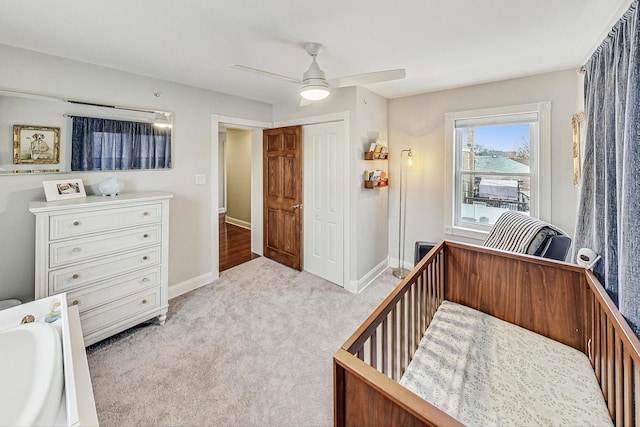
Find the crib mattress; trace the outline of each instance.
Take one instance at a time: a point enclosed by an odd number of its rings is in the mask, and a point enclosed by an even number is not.
[[[471,426],[602,426],[613,425],[588,358],[582,353],[570,347],[525,329],[462,305],[446,301],[438,309],[400,383],[438,408],[465,424]]]

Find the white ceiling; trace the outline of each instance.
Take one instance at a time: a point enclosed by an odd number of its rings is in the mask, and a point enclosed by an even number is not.
[[[403,80],[366,86],[386,98],[392,98],[578,67],[584,62],[629,5],[630,0],[276,0],[12,0],[0,1],[0,43],[271,103],[298,99],[296,84],[228,68],[229,64],[240,64],[300,79],[311,61],[301,46],[306,42],[320,42],[326,47],[317,60],[328,78],[405,67],[408,76]]]

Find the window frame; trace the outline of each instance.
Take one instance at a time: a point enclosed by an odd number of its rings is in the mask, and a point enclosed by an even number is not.
[[[537,103],[445,113],[445,188],[444,227],[444,236],[453,236],[479,240],[485,240],[491,227],[486,225],[467,223],[463,226],[457,223],[457,204],[461,203],[459,195],[461,171],[457,169],[462,151],[457,145],[456,136],[456,122],[482,123],[487,125],[508,123],[511,116],[519,115],[523,117],[529,114],[537,115],[537,130],[532,131],[530,143],[530,173],[525,175],[530,176],[530,215],[548,222],[551,220],[551,159],[550,146],[551,132],[550,123],[551,101]]]

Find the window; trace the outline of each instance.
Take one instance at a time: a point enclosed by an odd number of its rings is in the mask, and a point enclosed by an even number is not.
[[[114,170],[137,169],[159,169],[171,167],[171,129],[166,127],[159,127],[151,123],[84,117],[72,117],[72,155],[71,166],[72,170]]]
[[[549,102],[537,104],[453,113],[446,114],[446,154],[447,160],[445,220],[445,234],[483,239],[501,214],[507,210],[514,210],[546,220],[550,220],[550,157],[549,152],[550,128],[549,124],[550,106]]]

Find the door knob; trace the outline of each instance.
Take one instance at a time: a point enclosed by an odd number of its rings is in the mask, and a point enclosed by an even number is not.
[[[303,208],[303,204],[295,204],[297,205],[293,205],[292,208],[293,209],[298,209]]]

